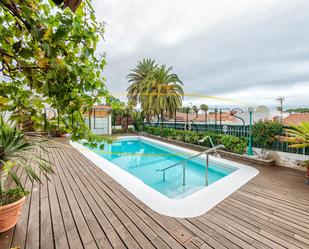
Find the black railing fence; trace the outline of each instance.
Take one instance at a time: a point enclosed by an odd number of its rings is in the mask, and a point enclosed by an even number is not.
[[[150,127],[171,128],[179,130],[189,130],[199,132],[205,131],[222,134],[231,135],[243,138],[249,138],[250,126],[244,124],[244,121],[232,113],[227,109],[214,108],[207,111],[199,111],[198,113],[192,109],[187,108],[183,108],[173,112],[164,110],[156,111],[151,109],[142,111],[135,109],[111,109],[111,120],[113,133],[143,131],[144,127]],[[288,143],[277,140],[274,141],[269,149],[272,150],[293,153],[307,155],[309,155],[309,148],[301,149],[290,148]],[[231,124],[228,117],[234,116],[234,121],[238,119],[238,124]],[[57,120],[56,113],[53,118],[53,123],[59,125],[59,117]],[[259,144],[255,143],[253,138],[253,147],[262,148]],[[93,122],[96,123],[96,116],[91,113]],[[45,126],[48,126],[49,119],[45,119]]]
[[[239,137],[246,137],[246,139],[249,135],[249,126],[231,125],[227,125],[221,124],[223,125],[205,124],[195,123],[188,126],[185,122],[177,122],[176,124],[172,122],[155,123],[147,122],[142,123],[146,126],[151,127],[156,127],[171,128],[179,130],[190,130],[199,132],[206,131],[223,134],[236,136]]]
[[[249,138],[250,126],[248,125],[244,125],[244,120],[238,120],[241,125],[237,124],[229,124],[230,121],[226,121],[226,116],[234,116],[236,120],[239,119],[237,115],[231,115],[231,113],[215,107],[214,109],[203,112],[199,111],[198,116],[193,110],[183,109],[177,110],[174,115],[172,113],[162,110],[156,113],[152,110],[149,110],[142,113],[138,110],[113,110],[113,127],[115,132],[117,132],[117,127],[123,131],[142,131],[144,127],[149,127],[170,128],[180,130],[189,130],[199,132],[205,131],[222,134],[231,135],[243,138]],[[277,140],[276,139],[268,149],[277,151],[308,155],[309,155],[309,148],[301,149],[290,148],[288,143]],[[253,146],[259,148],[263,147],[254,141],[254,136],[253,139]],[[127,127],[127,130],[121,128],[123,122],[129,122],[123,127]],[[147,117],[147,113],[152,113],[151,118]]]

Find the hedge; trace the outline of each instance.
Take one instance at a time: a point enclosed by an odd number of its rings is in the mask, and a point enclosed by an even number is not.
[[[263,149],[271,149],[273,144],[276,140],[275,136],[284,134],[283,133],[283,126],[281,123],[273,121],[259,121],[252,126],[252,134],[254,146],[256,146]]]
[[[170,128],[164,128],[162,129],[158,127],[144,127],[144,131],[150,134],[176,140],[193,144],[202,145],[202,146],[211,147],[210,141],[208,139],[201,143],[197,142],[207,136],[211,137],[215,145],[222,144],[225,146],[226,151],[235,152],[233,153],[241,154],[245,153],[247,146],[247,140],[244,138],[240,138],[235,136],[229,135],[219,134],[211,132],[202,132],[190,131],[178,130]]]

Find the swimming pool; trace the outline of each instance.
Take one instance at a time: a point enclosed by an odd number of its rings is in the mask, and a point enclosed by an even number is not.
[[[157,212],[167,215],[177,217],[193,217],[204,213],[237,189],[246,182],[258,174],[257,170],[251,167],[226,160],[220,158],[210,157],[208,175],[208,186],[206,180],[205,155],[187,161],[184,167],[182,163],[165,170],[165,177],[162,170],[196,154],[197,152],[144,137],[141,138],[135,137],[120,137],[112,144],[105,144],[104,150],[96,149],[89,149],[78,143],[72,143],[73,146],[142,201]]]
[[[105,143],[104,150],[94,149],[93,151],[144,182],[146,184],[169,198],[176,199],[180,199],[205,187],[206,183],[206,173],[205,160],[200,158],[187,161],[184,169],[182,164],[174,165],[179,162],[181,162],[185,159],[190,157],[190,154],[176,151],[170,148],[159,146],[146,140],[135,138],[131,138],[119,139],[111,145]],[[223,166],[211,161],[209,165],[208,178],[208,185],[209,185],[236,170],[237,168],[230,166]],[[176,165],[169,169],[165,170],[165,180],[163,177],[163,170],[168,167]],[[183,179],[183,169],[185,172],[185,179]]]

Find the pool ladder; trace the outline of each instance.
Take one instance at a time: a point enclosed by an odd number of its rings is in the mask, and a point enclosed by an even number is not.
[[[138,132],[138,140],[141,141],[141,138],[142,136],[148,134],[146,132],[140,131],[142,132]]]
[[[182,175],[183,179],[182,180],[184,186],[186,183],[186,162],[197,157],[205,154],[206,156],[206,167],[205,182],[205,186],[208,186],[208,180],[209,162],[209,153],[213,152],[214,150],[217,154],[217,151],[216,150],[220,148],[225,148],[225,146],[221,144],[220,145],[214,146],[213,147],[195,155],[191,157],[185,159],[172,165],[165,168],[156,170],[156,172],[162,172],[163,174],[163,182],[165,182],[166,177],[165,172],[166,174],[166,170],[168,170],[177,166],[182,165]]]
[[[207,136],[205,137],[200,140],[198,140],[199,143],[203,143],[207,138],[209,140],[212,147],[213,149],[215,147],[212,139],[211,136]],[[220,156],[218,152],[216,151],[218,150],[214,150],[214,152],[216,156]]]

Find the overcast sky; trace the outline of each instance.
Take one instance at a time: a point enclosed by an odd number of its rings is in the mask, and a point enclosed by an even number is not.
[[[105,40],[100,43],[99,48],[100,52],[106,52],[107,64],[104,72],[107,82],[107,86],[114,95],[124,100],[128,84],[125,77],[129,73],[129,69],[134,68],[138,60],[145,58],[154,58],[158,63],[174,67],[174,72],[178,74],[184,84],[184,90],[187,95],[184,102],[196,104],[206,103],[213,106],[240,105],[276,105],[275,98],[282,95],[286,97],[285,106],[309,106],[309,0],[303,0],[200,0],[96,0],[94,4],[97,18],[106,22],[106,29]],[[227,100],[212,99],[206,96],[213,96]]]

